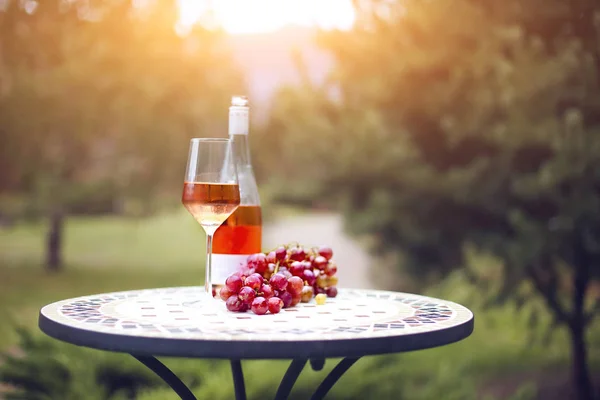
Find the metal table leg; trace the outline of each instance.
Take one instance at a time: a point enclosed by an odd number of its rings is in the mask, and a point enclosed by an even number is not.
[[[328,375],[319,386],[311,398],[311,400],[322,400],[336,383],[343,375],[360,357],[348,357],[339,362],[333,370]],[[308,360],[299,359],[301,360],[293,360],[285,374],[276,394],[275,400],[283,400],[288,398],[296,381]],[[312,368],[316,371],[321,370],[325,363],[325,359],[315,359],[310,361]]]
[[[233,378],[234,383],[235,395],[236,400],[246,400],[246,393],[243,372],[240,360],[231,360],[231,366]]]
[[[358,361],[359,357],[353,357],[355,358],[348,357],[339,362],[336,366],[323,381],[317,389],[311,398],[311,400],[319,400],[323,399],[328,392],[348,369],[357,361]]]
[[[135,358],[151,370],[173,389],[182,400],[197,400],[197,399],[186,385],[167,367],[157,359],[151,356],[138,356],[131,354]]]
[[[173,389],[182,400],[198,400],[186,385],[167,367],[157,359],[151,356],[143,356],[131,355],[151,370]],[[348,357],[339,362],[319,386],[311,398],[311,400],[322,400],[340,378],[360,357]],[[275,396],[275,400],[284,400],[288,398],[294,385],[307,362],[307,359],[297,359],[292,361],[284,376]],[[247,400],[243,372],[240,360],[231,360],[231,366],[234,384],[235,396],[236,400]],[[311,360],[311,365],[315,371],[322,369],[325,360],[320,359],[318,360]]]
[[[303,369],[307,361],[306,359],[294,359],[291,363],[284,376],[275,396],[275,400],[284,400],[288,398],[294,385],[296,381]]]
[[[325,359],[320,358],[318,359],[311,359],[310,362],[311,366],[314,371],[318,371],[322,370],[325,364]]]

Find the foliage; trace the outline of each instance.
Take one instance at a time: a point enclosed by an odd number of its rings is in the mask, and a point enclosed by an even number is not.
[[[600,81],[599,4],[593,1],[509,1],[500,3],[465,1],[360,2],[360,20],[355,30],[322,35],[322,43],[338,60],[329,87],[292,90],[282,94],[266,132],[272,135],[275,130],[297,149],[321,149],[308,168],[303,154],[295,155],[288,164],[302,166],[303,179],[321,182],[320,196],[340,199],[350,231],[375,235],[377,254],[394,254],[403,271],[410,271],[424,286],[438,281],[455,269],[465,266],[468,247],[497,256],[504,265],[496,278],[502,282],[498,299],[514,296],[521,282],[529,282],[543,298],[559,324],[568,326],[572,336],[574,375],[581,399],[592,397],[586,366],[584,332],[599,308],[588,288],[600,278]]]
[[[240,84],[222,44],[220,34],[197,27],[185,36],[178,35],[174,28],[177,19],[175,2],[167,1],[150,2],[140,10],[126,2],[107,2],[97,9],[87,10],[82,2],[43,2],[29,14],[14,0],[1,15],[3,31],[3,75],[7,83],[2,98],[2,132],[7,144],[3,160],[10,163],[4,171],[2,188],[26,192],[36,189],[52,192],[41,201],[74,202],[93,199],[93,193],[69,193],[85,191],[86,185],[99,185],[96,192],[137,193],[140,198],[172,181],[180,181],[180,159],[187,149],[187,138],[209,129],[214,122],[213,114],[220,103],[227,104],[228,93]],[[56,191],[62,184],[73,189],[63,194]],[[22,117],[35,110],[34,118]],[[64,195],[65,199],[56,199],[56,194]]]
[[[213,117],[227,106],[229,95],[241,87],[241,77],[234,68],[221,34],[196,26],[184,36],[176,32],[177,1],[164,0],[140,3],[121,0],[100,2],[55,0],[40,2],[9,1],[0,11],[0,193],[13,193],[31,206],[20,210],[34,216],[52,216],[58,219],[54,235],[59,236],[62,216],[74,213],[123,212],[123,203],[134,200],[148,213],[155,208],[162,194],[180,191],[182,169],[181,160],[185,160],[189,138],[209,133],[212,137],[225,120]],[[53,243],[60,251],[60,236]]]
[[[140,391],[164,385],[160,379],[149,370],[140,367],[137,360],[123,355],[88,350],[66,345],[54,340],[39,336],[33,336],[29,331],[21,329],[19,333],[20,338],[19,349],[23,352],[23,356],[6,355],[0,371],[0,380],[12,386],[15,389],[6,395],[8,400],[14,399],[43,400],[66,399],[65,400],[95,399],[120,400],[135,398]],[[195,381],[186,379],[190,384]]]

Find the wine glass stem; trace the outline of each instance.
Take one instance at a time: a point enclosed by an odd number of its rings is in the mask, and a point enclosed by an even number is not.
[[[207,261],[205,271],[205,290],[207,294],[212,297],[212,284],[211,280],[212,274],[212,244],[213,234],[210,232],[207,236]]]

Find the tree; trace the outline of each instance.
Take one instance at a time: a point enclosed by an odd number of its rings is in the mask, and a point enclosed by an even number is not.
[[[322,41],[338,61],[330,86],[339,93],[338,113],[324,112],[298,94],[289,109],[311,109],[314,113],[309,124],[322,127],[312,135],[299,111],[271,121],[279,133],[305,132],[305,144],[330,137],[327,164],[316,158],[311,168],[321,167],[322,194],[342,197],[348,225],[356,233],[370,233],[379,239],[376,252],[399,254],[399,268],[413,272],[424,283],[432,282],[465,265],[465,249],[468,245],[501,258],[505,266],[502,296],[514,294],[520,282],[532,282],[559,324],[567,327],[571,335],[573,380],[578,399],[592,399],[594,395],[587,364],[585,332],[598,308],[587,288],[600,277],[600,158],[599,33],[592,21],[599,17],[600,5],[592,1],[443,1],[361,1],[359,5],[359,22],[353,31],[324,34]]]
[[[215,129],[215,110],[224,108],[231,93],[240,86],[241,79],[221,42],[221,35],[195,26],[185,37],[176,33],[177,3],[171,0],[156,0],[139,7],[130,1],[58,2],[10,2],[0,14],[0,69],[4,84],[0,99],[0,143],[5,143],[0,191],[20,194],[39,214],[50,218],[46,265],[51,270],[58,270],[62,264],[61,246],[64,217],[70,213],[96,210],[115,211],[120,200],[133,197],[148,205],[162,192],[178,189],[181,182],[181,162],[185,157],[189,138]]]

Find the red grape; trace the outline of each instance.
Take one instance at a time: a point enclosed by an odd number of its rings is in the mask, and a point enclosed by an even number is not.
[[[309,261],[303,261],[302,263],[304,267],[304,269],[312,269],[312,263]]]
[[[267,258],[264,253],[255,253],[257,254],[249,255],[247,263],[249,268],[253,269],[258,273],[262,274],[263,273],[267,270],[268,265]]]
[[[331,259],[333,256],[333,252],[330,246],[320,246],[318,252],[320,256],[322,256],[328,260],[332,260]]]
[[[317,285],[313,286],[313,290],[315,295],[320,294],[324,294],[326,289],[316,286]]]
[[[290,272],[295,276],[302,276],[302,274],[305,268],[303,263],[299,261],[294,261],[290,266]]]
[[[228,298],[236,294],[237,293],[233,293],[227,286],[224,286],[220,289],[219,294],[220,298],[224,301],[227,301]]]
[[[304,304],[305,303],[309,302],[312,298],[314,294],[314,291],[312,286],[304,286],[301,291],[301,300]]]
[[[281,292],[279,297],[283,302],[283,308],[287,308],[291,306],[292,300],[292,296],[289,292],[285,291],[283,292]]]
[[[259,290],[259,294],[260,294],[267,299],[268,299],[274,296],[274,294],[273,290],[271,286],[265,283],[264,282],[261,286],[261,287]]]
[[[315,275],[313,271],[309,269],[303,271],[303,275],[302,276],[305,281],[310,285],[312,285],[315,283],[316,279]]]
[[[328,276],[332,276],[336,274],[337,272],[337,267],[335,263],[331,262],[330,262],[325,269],[325,271],[324,271]]]
[[[252,302],[251,307],[251,311],[258,315],[263,315],[267,313],[268,309],[268,305],[267,300],[263,297],[256,297]]]
[[[290,254],[290,259],[296,261],[301,261],[305,260],[306,256],[306,253],[302,247],[296,247],[291,249]]]
[[[316,268],[320,270],[324,270],[328,263],[328,261],[325,257],[321,256],[317,256],[313,262],[313,264]]]
[[[293,294],[292,296],[292,300],[290,306],[290,307],[294,307],[295,306],[299,303],[300,303],[301,299],[301,295],[299,294]]]
[[[238,296],[234,295],[233,295],[226,300],[226,306],[229,311],[235,312],[239,312],[243,311],[243,307],[244,305],[242,301],[243,300],[240,300]]]
[[[232,275],[227,278],[225,284],[232,293],[238,293],[242,287],[243,286],[243,282],[241,277],[240,277],[237,273]]]
[[[293,276],[291,272],[286,268],[280,268],[279,273],[281,274],[287,279],[291,278]]]
[[[276,263],[277,259],[276,257],[276,253],[273,251],[272,251],[267,255],[266,259],[267,263]]]
[[[252,303],[252,302],[256,296],[256,295],[255,291],[251,288],[246,286],[239,290],[238,296],[242,302],[243,302],[248,305]]]
[[[327,297],[334,298],[337,296],[338,292],[337,288],[335,286],[331,286],[331,287],[326,288],[325,294],[326,292]]]
[[[303,281],[300,277],[296,276],[294,276],[288,279],[288,281],[287,290],[294,295],[296,294],[300,294],[304,285]]]
[[[250,275],[250,268],[248,268],[247,264],[244,264],[240,266],[240,271],[233,273],[238,276],[244,281],[247,276]]]
[[[288,282],[286,276],[281,273],[276,273],[271,277],[269,283],[270,281],[271,286],[275,289],[282,291],[286,289]]]
[[[281,246],[275,250],[275,256],[278,261],[284,261],[287,255],[287,251],[285,247]]]
[[[243,312],[251,309],[256,315],[262,315],[268,312],[276,314],[283,308],[293,307],[300,302],[309,302],[318,294],[332,298],[337,296],[337,266],[333,260],[333,250],[328,246],[322,246],[308,249],[297,243],[280,246],[269,253],[257,253],[249,255],[245,262],[240,265],[239,271],[228,277],[223,288],[218,291],[217,295],[226,302],[227,309],[231,311]]]
[[[248,269],[246,265],[242,265],[244,266],[240,266],[240,270],[230,275],[232,276],[234,275],[238,277],[243,281],[247,275],[244,274],[248,271]]]
[[[264,280],[262,276],[257,273],[255,273],[251,275],[245,280],[245,285],[255,290],[258,290],[261,286]]]
[[[279,313],[281,309],[283,306],[283,301],[278,297],[273,297],[269,299],[268,298],[267,304],[268,302],[268,309],[270,313],[275,314]]]

